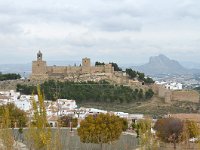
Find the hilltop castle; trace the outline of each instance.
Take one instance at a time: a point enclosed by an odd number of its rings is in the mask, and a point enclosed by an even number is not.
[[[66,76],[75,75],[91,74],[98,73],[113,74],[114,72],[114,66],[113,68],[111,64],[100,65],[98,66],[92,66],[89,58],[83,58],[82,61],[82,65],[78,66],[47,66],[46,61],[43,61],[42,57],[42,53],[39,51],[37,54],[37,60],[32,62],[32,70],[31,79],[34,80],[45,80],[49,79],[62,78],[64,79]]]

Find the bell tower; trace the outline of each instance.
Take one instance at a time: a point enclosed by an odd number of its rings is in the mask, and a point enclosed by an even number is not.
[[[42,61],[42,54],[40,50],[37,54],[37,61]]]

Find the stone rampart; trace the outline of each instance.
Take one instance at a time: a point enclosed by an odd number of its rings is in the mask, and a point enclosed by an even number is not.
[[[42,61],[38,60],[40,61],[33,61],[32,64],[32,74],[41,74],[39,75],[43,74],[46,74],[47,72],[47,70],[46,61]]]
[[[174,101],[188,101],[190,102],[199,103],[199,97],[200,99],[199,94],[197,91],[191,90],[178,90],[176,91],[172,91],[171,99]]]
[[[166,103],[171,103],[171,101],[181,101],[190,102],[199,103],[200,101],[200,96],[198,92],[193,90],[170,90],[165,88],[164,86],[160,85],[154,85],[152,89],[153,89],[155,93],[157,93],[160,98],[164,98]]]

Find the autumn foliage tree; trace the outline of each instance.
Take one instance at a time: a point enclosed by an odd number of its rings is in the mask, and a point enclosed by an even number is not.
[[[49,150],[51,149],[50,144],[51,146],[51,129],[46,127],[48,127],[48,124],[46,114],[46,109],[45,107],[43,95],[41,91],[39,85],[37,89],[38,95],[38,105],[35,100],[36,99],[32,99],[32,106],[34,115],[33,116],[33,120],[28,129],[27,136],[29,142],[29,146],[31,150],[32,148],[36,149],[44,149]]]
[[[173,143],[174,145],[174,149],[176,149],[176,143],[178,143],[184,140],[184,135],[183,137],[184,129],[184,122],[179,119],[175,118],[164,118],[157,120],[157,122],[155,124],[154,128],[156,131],[158,138],[162,141],[168,143]]]
[[[122,131],[126,131],[128,128],[128,123],[127,119],[123,118],[120,118],[120,119],[122,123]]]
[[[4,113],[6,108],[7,110],[8,108],[9,114],[9,118],[11,122],[11,127],[18,127],[23,128],[21,127],[26,127],[27,121],[28,123],[28,119],[26,114],[27,113],[22,110],[18,108],[13,104],[11,103],[6,104],[8,105],[4,105],[0,106],[0,115],[1,117]]]
[[[95,116],[91,115],[85,118],[80,124],[80,128],[78,128],[78,134],[80,137],[81,142],[86,143],[93,143],[100,144],[102,150],[104,142],[105,143],[109,143],[118,140],[122,132],[122,122],[120,118],[114,115],[106,114],[100,114]]]
[[[13,104],[9,103],[10,104],[0,106],[0,125],[1,123],[0,132],[0,140],[2,144],[0,149],[3,149],[10,150],[14,149],[14,135],[11,129],[12,128],[16,127],[20,127],[20,128],[22,132],[22,127],[25,127],[27,122],[27,120],[26,113],[18,108]]]
[[[8,107],[4,107],[3,109],[3,113],[1,119],[2,120],[0,134],[0,138],[2,142],[2,144],[3,144],[1,148],[7,150],[13,150],[14,146],[13,148],[14,142],[14,137],[11,130],[10,131],[11,125],[10,115]]]
[[[77,127],[78,123],[78,119],[77,118],[73,118],[70,116],[62,116],[60,119],[61,127],[70,127],[70,121],[72,123],[72,127]]]
[[[136,131],[137,135],[137,137],[138,137],[146,133],[146,132],[150,132],[151,128],[151,121],[147,119],[140,119],[142,120],[138,120],[136,124],[135,122],[132,126],[132,128]]]
[[[187,120],[186,119],[185,124],[186,130],[189,138],[193,138],[194,137],[195,138],[199,136],[200,134],[200,129],[198,125],[195,121]]]
[[[139,141],[141,149],[157,149],[157,140],[156,140],[151,132],[151,125],[152,123],[150,119],[139,119],[141,120],[137,120],[137,122],[133,123],[132,126],[133,130],[137,133],[137,138],[139,138]]]

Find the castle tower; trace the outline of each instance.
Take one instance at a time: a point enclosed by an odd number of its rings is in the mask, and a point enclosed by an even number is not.
[[[91,73],[91,63],[89,58],[83,58],[82,61],[82,73],[84,74]]]
[[[82,61],[82,66],[85,67],[90,67],[91,66],[90,59],[88,58],[83,58]]]
[[[114,71],[114,67],[112,67],[112,64],[106,64],[104,65],[105,71],[105,73],[113,73]]]
[[[47,68],[46,61],[43,61],[42,58],[42,54],[40,50],[37,54],[37,61],[33,61],[32,64],[32,73],[31,78],[33,79],[42,80],[47,78],[48,76],[47,72]]]
[[[165,95],[165,103],[171,103],[172,95],[171,91],[167,91]]]

